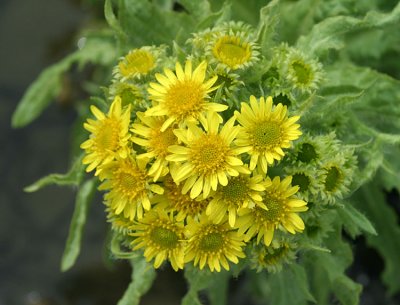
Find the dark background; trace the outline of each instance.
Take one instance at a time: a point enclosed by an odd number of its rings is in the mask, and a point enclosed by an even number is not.
[[[89,305],[116,304],[129,282],[130,268],[126,262],[110,263],[106,258],[104,240],[108,230],[100,197],[92,205],[82,244],[81,254],[76,265],[69,272],[61,273],[59,266],[74,206],[75,190],[70,188],[48,187],[35,193],[25,194],[22,189],[41,177],[50,173],[67,171],[69,164],[70,128],[76,116],[73,106],[62,100],[56,100],[33,125],[13,131],[10,126],[10,118],[24,92],[42,70],[75,49],[79,37],[75,36],[77,29],[102,15],[102,1],[81,2],[70,0],[0,0],[0,7],[0,174],[0,305]],[[355,262],[349,272],[352,278],[365,285],[362,301],[362,305],[400,305],[399,297],[390,299],[385,297],[385,290],[378,278],[384,264],[376,252],[367,247],[362,238],[354,242]],[[150,292],[140,304],[178,304],[186,288],[181,273],[176,274],[168,269],[158,273],[158,279]],[[229,304],[252,304],[243,296],[233,293],[234,299]],[[240,278],[230,285],[236,289],[240,284]]]

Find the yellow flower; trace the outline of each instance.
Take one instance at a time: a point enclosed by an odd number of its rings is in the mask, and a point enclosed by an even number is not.
[[[306,211],[307,209],[305,201],[298,199],[292,196],[299,190],[298,186],[293,187],[290,185],[292,177],[288,176],[281,182],[279,177],[274,178],[271,185],[266,188],[266,193],[263,202],[267,208],[265,209],[256,206],[255,208],[245,210],[236,221],[236,226],[239,230],[239,233],[245,233],[246,237],[246,241],[250,240],[254,235],[257,235],[257,244],[263,238],[265,246],[270,246],[273,237],[275,229],[282,227],[292,234],[304,231],[304,223],[297,213]]]
[[[143,217],[143,209],[150,210],[151,206],[150,200],[152,193],[161,194],[163,193],[163,188],[156,184],[151,184],[151,180],[146,171],[147,159],[137,161],[131,156],[124,159],[119,159],[111,163],[104,167],[100,175],[100,179],[105,181],[100,185],[99,190],[108,190],[104,197],[106,202],[117,215],[123,212],[125,217],[131,220]]]
[[[135,238],[131,244],[134,250],[144,248],[144,255],[147,261],[154,259],[154,267],[159,268],[164,261],[168,259],[171,263],[174,270],[183,269],[184,263],[184,227],[182,222],[178,222],[174,219],[173,215],[159,210],[153,210],[146,213],[144,217],[136,224],[131,227],[132,233],[128,234]]]
[[[266,186],[261,175],[257,175],[253,177],[246,175],[240,175],[229,179],[228,184],[219,188],[212,196],[212,198],[207,208],[206,213],[215,223],[220,223],[228,211],[229,218],[228,216],[230,226],[234,227],[237,215],[237,211],[242,208],[252,208],[256,205],[261,207],[265,207],[262,201],[262,195]]]
[[[234,125],[234,118],[231,118],[222,128],[219,133],[220,119],[216,113],[208,113],[207,117],[201,117],[200,121],[205,131],[193,124],[188,125],[188,129],[181,129],[175,130],[175,133],[183,145],[170,145],[169,150],[173,155],[167,156],[167,160],[175,162],[183,162],[176,171],[171,172],[173,178],[176,183],[186,180],[182,189],[184,194],[190,190],[190,198],[196,198],[203,192],[203,198],[207,197],[212,189],[217,190],[218,184],[227,185],[229,176],[237,176],[241,173],[250,173],[238,156],[242,152],[238,149],[232,147],[232,143],[238,132],[238,127]]]
[[[128,145],[130,136],[129,132],[130,116],[130,106],[128,106],[124,112],[122,112],[121,99],[117,96],[111,105],[107,116],[96,107],[92,105],[90,108],[97,120],[89,119],[84,124],[84,128],[90,132],[91,132],[90,138],[81,144],[81,148],[85,150],[86,155],[81,163],[90,165],[85,170],[89,172],[96,168],[96,177],[101,171],[101,166],[105,165],[112,161],[118,157],[125,158],[128,156],[130,149]]]
[[[215,59],[217,63],[221,64],[229,69],[235,70],[240,69],[247,67],[251,65],[258,60],[257,56],[259,54],[254,43],[248,42],[246,38],[239,33],[235,35],[222,35],[216,38],[211,47],[212,54]]]
[[[238,135],[235,144],[246,149],[251,156],[250,163],[250,170],[252,170],[257,166],[261,168],[264,173],[266,173],[268,164],[273,164],[275,160],[281,160],[284,155],[283,149],[290,147],[291,141],[295,140],[302,134],[299,129],[300,125],[294,123],[301,117],[295,116],[288,118],[287,113],[287,107],[280,104],[273,108],[272,102],[272,98],[268,97],[266,101],[261,97],[259,103],[254,96],[250,96],[250,106],[246,103],[242,103],[241,112],[234,111],[237,119],[243,127],[241,131]]]
[[[189,194],[182,194],[182,186],[175,183],[169,175],[163,178],[163,183],[164,193],[161,195],[155,198],[154,202],[159,203],[160,208],[170,210],[177,213],[176,216],[176,220],[179,221],[185,220],[188,217],[196,218],[199,215],[205,210],[209,202],[209,199],[205,199],[199,198],[194,199],[190,198]]]
[[[154,176],[154,181],[158,180],[160,176],[165,176],[169,171],[168,162],[165,157],[169,154],[168,147],[174,144],[177,144],[177,139],[173,132],[173,128],[169,127],[163,132],[160,130],[166,118],[158,117],[146,117],[144,113],[138,112],[137,116],[143,124],[137,123],[133,124],[131,131],[141,137],[132,136],[131,140],[146,150],[146,152],[137,156],[137,158],[144,158],[155,159],[148,172],[149,176]]]
[[[213,223],[203,214],[199,222],[190,218],[186,227],[188,232],[189,238],[186,248],[185,257],[185,262],[194,261],[194,266],[198,265],[201,270],[207,264],[210,270],[220,272],[221,264],[224,269],[229,270],[228,260],[236,264],[238,263],[239,259],[245,257],[242,248],[245,244],[243,241],[243,236],[239,234],[230,227],[226,220],[217,225]]]
[[[115,68],[113,72],[115,76],[123,81],[134,78],[139,78],[146,75],[152,71],[156,67],[157,59],[159,55],[160,51],[158,51],[153,47],[141,47],[143,48],[134,49],[129,52],[125,57],[122,57],[116,68]]]
[[[212,87],[217,79],[217,75],[205,82],[205,77],[207,64],[204,60],[192,73],[192,62],[187,60],[184,71],[180,63],[176,63],[176,71],[174,74],[170,69],[164,68],[164,75],[160,74],[156,74],[156,78],[159,83],[150,83],[150,88],[148,90],[151,99],[159,104],[145,111],[147,116],[163,116],[167,114],[168,118],[161,127],[161,131],[163,131],[174,122],[182,123],[190,121],[194,122],[202,113],[210,110],[218,112],[226,110],[228,106],[220,104],[209,102],[208,94],[218,88]]]

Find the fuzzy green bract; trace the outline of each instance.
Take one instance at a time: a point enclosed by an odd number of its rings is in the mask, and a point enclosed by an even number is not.
[[[67,174],[52,174],[27,187],[25,191],[32,192],[50,184],[78,186],[76,205],[62,262],[62,271],[71,268],[78,256],[86,218],[90,216],[89,204],[98,183],[85,178],[81,152],[77,147],[88,135],[80,125],[90,116],[89,105],[94,104],[105,113],[115,95],[121,95],[123,106],[131,103],[134,121],[137,111],[143,111],[150,106],[145,84],[155,75],[141,75],[137,84],[132,79],[138,75],[122,75],[117,64],[129,51],[145,47],[158,56],[165,68],[173,69],[176,61],[183,64],[186,59],[209,62],[209,75],[218,77],[218,89],[209,93],[211,99],[229,106],[227,112],[232,114],[253,94],[256,98],[271,96],[276,104],[281,103],[287,107],[290,115],[300,116],[302,136],[294,141],[282,159],[268,169],[268,176],[293,175],[292,184],[299,183],[298,198],[307,201],[309,210],[301,215],[305,225],[304,233],[294,235],[278,231],[269,247],[277,249],[284,244],[292,255],[286,257],[272,256],[280,250],[267,251],[253,241],[244,249],[247,258],[227,271],[215,273],[190,266],[183,272],[190,288],[182,301],[183,305],[202,304],[198,293],[206,293],[212,305],[229,304],[229,279],[241,276],[250,283],[243,286],[250,297],[261,304],[311,304],[330,304],[332,297],[343,305],[355,305],[359,303],[362,286],[345,274],[353,260],[351,241],[343,236],[344,231],[352,238],[364,235],[369,246],[375,249],[384,260],[383,282],[391,295],[400,292],[399,274],[400,232],[395,210],[387,203],[386,194],[391,190],[400,191],[400,31],[400,4],[387,0],[352,1],[274,0],[189,1],[105,0],[105,19],[100,28],[82,30],[87,42],[85,46],[43,71],[25,93],[12,118],[12,125],[17,128],[32,123],[61,92],[63,75],[76,64],[82,67],[90,63],[96,71],[85,87],[92,98],[75,102],[79,116],[73,134],[72,152],[75,160]],[[110,242],[111,256],[121,259],[129,259],[133,267],[132,282],[118,304],[139,304],[140,297],[149,290],[156,274],[152,265],[145,261],[140,252],[131,252],[128,229],[114,232]],[[232,37],[224,38],[217,47],[209,42],[217,39],[222,30],[227,35],[250,39],[236,45]],[[248,57],[241,61],[237,59],[241,53]]]

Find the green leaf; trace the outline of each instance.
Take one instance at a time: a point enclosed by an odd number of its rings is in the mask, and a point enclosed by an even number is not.
[[[378,251],[385,261],[385,268],[382,277],[384,283],[388,286],[390,295],[400,291],[400,283],[399,279],[400,269],[400,262],[399,258],[400,248],[400,228],[397,222],[397,217],[395,212],[387,203],[378,181],[374,181],[362,187],[360,191],[356,193],[357,205],[359,209],[365,212],[367,217],[374,223],[378,236],[366,235],[367,243]]]
[[[139,256],[130,260],[132,268],[131,282],[125,292],[123,296],[120,300],[117,305],[138,305],[142,296],[151,288],[153,282],[156,277],[156,273],[154,268],[149,264],[148,264],[143,256]]]
[[[61,186],[64,185],[69,185],[78,186],[82,180],[84,176],[84,166],[82,163],[83,154],[76,159],[71,168],[66,174],[51,174],[40,179],[34,183],[24,188],[24,192],[34,192],[48,185],[56,184]]]
[[[189,289],[188,291],[182,300],[181,305],[202,305],[198,297],[198,292],[207,288],[210,283],[212,277],[212,273],[207,269],[202,270],[199,272],[197,268],[192,266],[185,266],[184,275],[189,285]]]
[[[296,300],[296,304],[300,305],[305,304],[310,304],[307,302],[316,302],[314,298],[309,289],[308,281],[306,271],[305,273],[304,267],[298,264],[291,264],[282,269],[282,271],[271,275],[268,279],[271,291],[270,300],[271,298],[271,304],[278,305],[283,305],[292,304],[294,299]]]
[[[60,94],[62,87],[62,78],[65,72],[67,72],[74,63],[77,63],[80,67],[89,62],[106,66],[115,61],[116,57],[115,44],[110,38],[108,34],[102,34],[98,37],[88,37],[85,46],[81,49],[69,55],[59,62],[45,69],[39,76],[30,86],[25,93],[12,117],[12,127],[17,128],[23,127],[27,125],[37,118],[50,103],[54,99]]]
[[[179,12],[164,10],[157,6],[146,0],[120,0],[118,15],[122,28],[129,38],[129,47],[136,47],[146,45],[153,45],[164,44],[171,45],[172,40],[182,43],[175,38],[181,37],[183,42],[187,39],[195,27],[195,21],[193,17],[184,12]]]
[[[398,23],[400,19],[400,3],[393,10],[392,12],[386,14],[374,11],[370,11],[364,18],[360,19],[348,16],[338,16],[327,18],[314,26],[308,34],[299,38],[297,43],[297,47],[305,51],[311,55],[321,55],[325,52],[330,49],[338,50],[344,47],[344,42],[345,34],[364,29],[375,29],[393,25]]]
[[[126,34],[121,27],[121,26],[117,18],[114,13],[112,5],[112,0],[105,0],[104,8],[104,12],[105,18],[110,27],[114,30],[117,36],[120,40],[122,42],[126,42],[127,36],[126,38]]]
[[[208,0],[199,0],[195,1],[191,0],[180,0],[177,2],[181,3],[190,14],[193,15],[197,22],[204,19],[211,14],[210,4]]]
[[[43,70],[39,76],[26,92],[18,105],[16,110],[12,118],[12,128],[18,128],[23,127],[31,122],[39,116],[42,112],[60,92],[62,87],[62,74],[68,70],[70,66],[70,62],[69,58],[66,58],[58,63]]]
[[[94,178],[83,183],[79,189],[77,194],[74,213],[73,214],[68,236],[61,262],[61,270],[64,272],[71,268],[74,264],[79,254],[82,236],[88,212],[89,206],[96,190],[97,181],[98,180]]]
[[[276,34],[276,27],[279,21],[278,6],[279,0],[273,0],[267,5],[263,7],[260,11],[260,21],[258,26],[257,41],[259,42],[261,49],[263,55],[270,55],[274,37]]]
[[[346,230],[350,235],[353,239],[354,238],[362,233],[360,232],[363,231],[370,234],[377,235],[377,233],[374,227],[365,215],[364,215],[352,206],[349,202],[345,202],[341,207],[337,209],[338,212]]]
[[[352,251],[349,245],[342,240],[341,233],[341,227],[337,220],[334,231],[325,242],[332,252],[331,253],[319,252],[318,251],[308,252],[306,256],[303,256],[303,260],[308,269],[313,270],[311,280],[313,292],[318,304],[328,304],[328,293],[325,287],[329,287],[329,290],[333,292],[342,305],[358,305],[362,286],[346,276],[345,271],[352,262]]]
[[[223,305],[227,304],[228,291],[228,287],[230,278],[230,273],[226,271],[222,271],[220,272],[215,274],[214,278],[212,282],[207,289],[210,300],[211,305]]]
[[[211,13],[202,20],[200,21],[196,27],[197,32],[198,31],[203,30],[209,27],[211,27],[230,20],[231,14],[231,4],[229,1],[225,1],[227,2],[224,2],[222,7],[219,11],[212,13]]]

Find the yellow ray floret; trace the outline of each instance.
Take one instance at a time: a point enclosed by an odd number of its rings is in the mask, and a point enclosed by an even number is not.
[[[163,131],[174,122],[181,123],[190,121],[194,121],[203,113],[209,110],[219,112],[228,109],[226,105],[210,102],[208,94],[216,89],[213,85],[217,80],[217,76],[205,81],[207,64],[204,60],[193,72],[191,61],[187,61],[184,70],[180,64],[176,62],[176,69],[175,73],[165,67],[164,74],[156,74],[157,83],[150,83],[150,87],[148,90],[151,99],[158,104],[146,111],[146,116],[169,116],[162,126],[161,131]]]
[[[287,112],[287,107],[280,104],[273,108],[272,98],[268,97],[266,102],[262,96],[259,101],[252,95],[250,98],[250,105],[246,103],[242,103],[241,112],[234,111],[238,121],[243,127],[240,132],[235,143],[238,146],[245,148],[250,156],[250,170],[253,170],[257,165],[265,174],[267,171],[267,166],[274,163],[274,160],[281,160],[284,155],[283,149],[290,147],[292,141],[298,138],[302,134],[299,129],[300,125],[295,123],[300,117],[298,116],[288,117]]]
[[[136,161],[131,155],[128,158],[116,160],[104,167],[100,175],[100,179],[105,181],[100,185],[99,189],[109,191],[104,195],[105,200],[109,206],[117,215],[123,212],[125,217],[131,220],[143,217],[143,210],[150,210],[151,206],[151,202],[150,200],[153,194],[163,194],[163,188],[156,184],[151,184],[151,177],[148,176],[146,169],[147,159]]]
[[[144,113],[138,112],[137,117],[141,120],[136,122],[131,130],[136,136],[132,136],[131,140],[142,147],[146,152],[137,156],[137,158],[144,158],[155,159],[149,170],[148,174],[154,177],[154,181],[158,180],[160,176],[166,175],[169,171],[168,162],[165,158],[169,154],[168,147],[177,143],[177,139],[173,132],[172,126],[161,132],[161,127],[165,121],[165,117],[146,117]]]
[[[206,212],[210,219],[217,223],[221,222],[228,212],[229,226],[234,227],[238,210],[242,208],[252,208],[256,206],[265,207],[262,201],[262,196],[266,186],[261,175],[256,175],[252,177],[243,174],[236,177],[230,178],[227,185],[219,187],[217,191],[212,196],[212,198],[207,208]]]
[[[185,262],[194,261],[194,266],[198,265],[201,270],[207,264],[210,270],[220,272],[222,264],[223,269],[229,270],[229,265],[228,260],[236,264],[237,264],[240,258],[244,258],[245,255],[242,249],[245,244],[243,241],[243,236],[231,228],[227,222],[226,219],[219,224],[213,224],[203,213],[203,215],[198,222],[190,218],[186,227],[189,239],[186,247],[185,258]]]
[[[129,152],[129,148],[128,145],[130,136],[129,132],[130,114],[130,106],[123,112],[121,108],[121,99],[116,97],[111,106],[107,116],[96,107],[92,105],[90,108],[97,120],[89,119],[84,124],[84,128],[91,133],[89,139],[82,143],[80,147],[85,150],[86,155],[81,163],[90,165],[85,170],[89,172],[96,168],[97,168],[95,175],[98,175],[101,171],[100,166],[109,163],[117,157],[126,158]]]
[[[144,248],[144,255],[147,261],[154,259],[154,267],[158,269],[165,260],[169,260],[174,270],[183,269],[184,263],[184,227],[182,222],[177,222],[172,215],[160,210],[156,209],[146,213],[144,217],[137,223],[131,226],[131,233],[129,235],[135,238],[131,244],[134,250]]]
[[[271,185],[266,188],[266,193],[263,199],[266,209],[258,207],[251,209],[243,210],[236,222],[236,226],[240,233],[245,233],[246,237],[246,241],[250,240],[253,236],[257,235],[257,244],[263,238],[264,244],[268,247],[271,243],[275,229],[282,228],[293,234],[304,231],[304,223],[297,213],[307,211],[306,202],[292,196],[299,190],[298,186],[292,187],[291,184],[292,177],[290,176],[280,181],[279,177],[274,178]]]
[[[190,189],[190,198],[196,198],[203,192],[203,198],[207,197],[212,189],[217,190],[218,185],[227,185],[229,176],[237,176],[241,173],[250,173],[248,169],[244,166],[239,156],[241,150],[233,147],[232,143],[238,132],[238,127],[234,126],[234,118],[230,118],[219,132],[220,122],[220,117],[215,113],[208,113],[207,117],[201,117],[200,121],[205,131],[195,125],[190,124],[187,129],[180,129],[174,131],[182,145],[172,145],[169,149],[172,155],[167,156],[167,160],[174,162],[182,162],[176,171],[171,172],[175,182],[178,183],[185,181],[182,192],[187,193]]]

